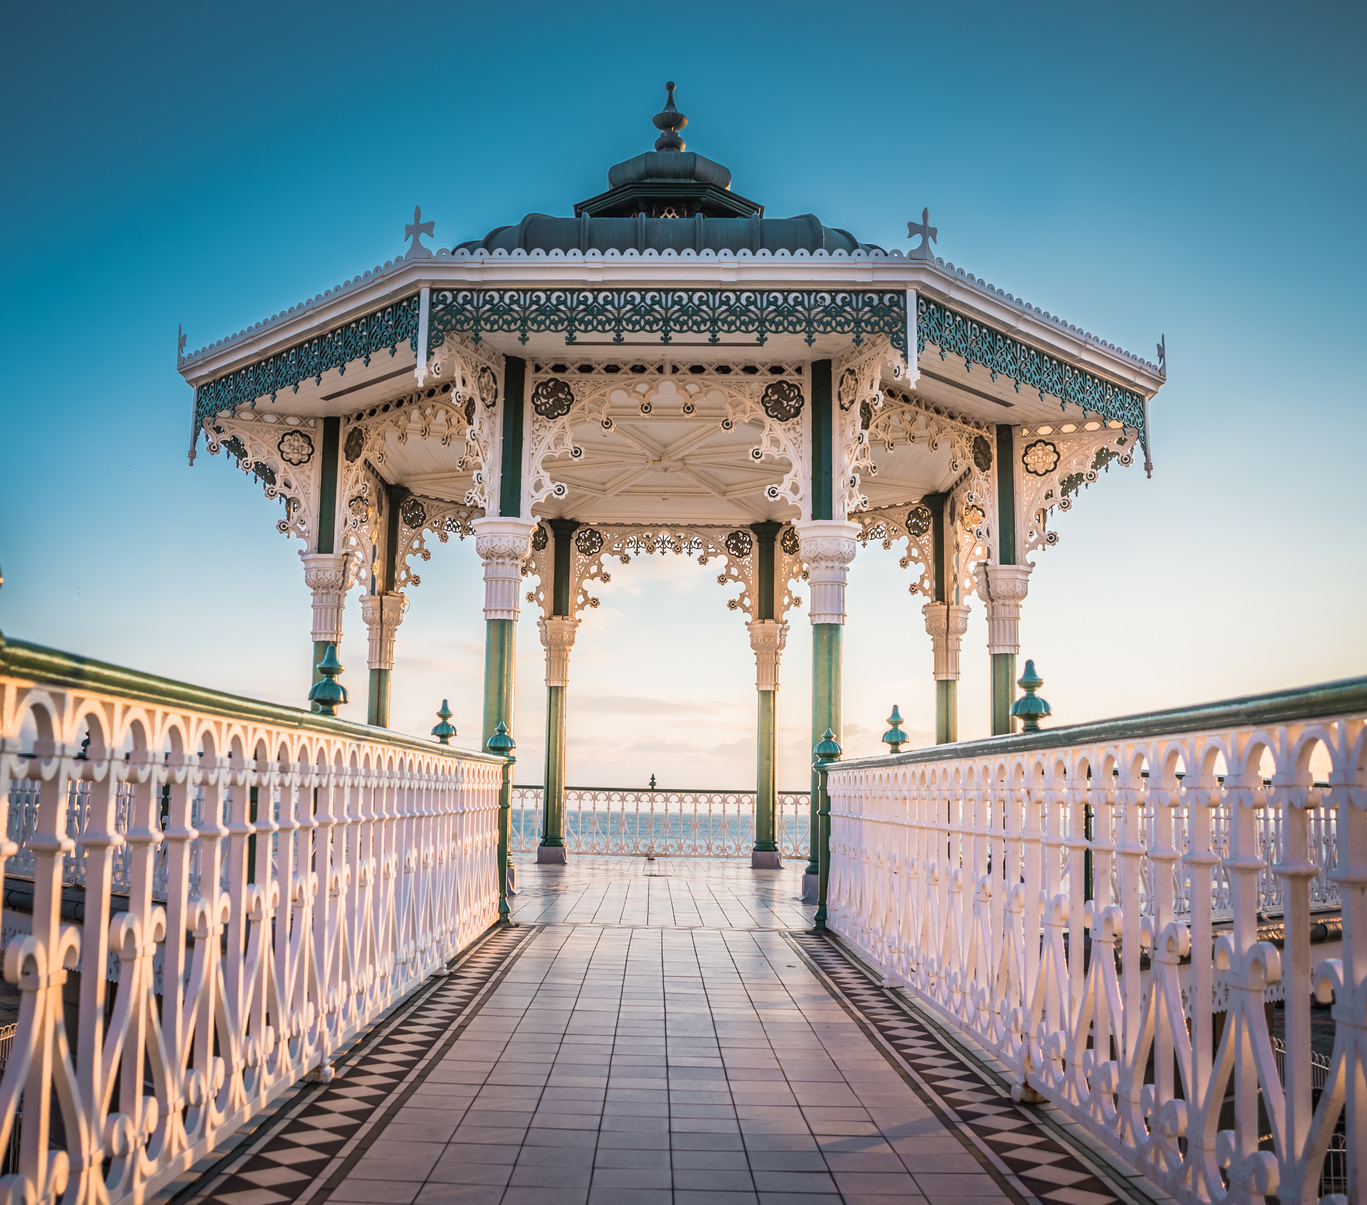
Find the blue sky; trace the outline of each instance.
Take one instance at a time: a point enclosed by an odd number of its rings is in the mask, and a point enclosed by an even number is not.
[[[944,258],[1148,358],[1165,333],[1171,377],[1152,408],[1155,475],[1113,470],[1056,523],[1062,543],[1039,557],[1022,623],[1023,654],[1036,658],[1059,723],[1367,672],[1363,345],[1364,11],[1360,5],[851,4],[519,5],[23,6],[7,13],[3,71],[5,187],[0,192],[0,567],[0,627],[6,634],[237,692],[301,703],[307,688],[309,609],[296,547],[273,530],[277,507],[219,457],[185,464],[191,395],[173,368],[177,324],[198,348],[402,252],[402,228],[419,202],[444,247],[535,210],[561,214],[604,187],[608,165],[648,148],[665,78],[677,79],[689,146],[730,166],[735,188],[779,216],[810,211],[868,241],[904,247],[905,221],[929,205]],[[741,786],[753,780],[753,663],[741,624],[706,569],[661,562],[619,572],[581,633],[571,672],[571,783]],[[871,752],[893,701],[924,740],[934,724],[929,639],[894,557],[862,552],[851,575],[846,691],[847,748]],[[481,589],[472,548],[439,546],[400,630],[394,700],[396,726],[424,732],[446,696],[463,737],[476,737],[482,655]],[[796,614],[782,673],[782,782],[805,782],[810,654],[805,614]],[[520,631],[519,780],[539,779],[543,701],[540,644],[526,614]],[[988,668],[980,607],[965,639],[961,732],[986,733]],[[342,652],[359,717],[364,718],[364,629],[353,599]]]

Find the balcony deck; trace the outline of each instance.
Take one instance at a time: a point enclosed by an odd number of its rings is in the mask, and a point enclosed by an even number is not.
[[[338,1064],[332,1084],[307,1086],[178,1199],[186,1205],[276,1205],[292,1201],[360,1205],[581,1205],[593,1203],[925,1202],[932,1205],[1143,1203],[1142,1185],[1071,1142],[1038,1106],[1013,1104],[1006,1086],[828,941],[808,936],[813,909],[797,902],[801,862],[780,871],[753,871],[744,863],[582,857],[561,868],[520,864],[513,928],[497,930]]]

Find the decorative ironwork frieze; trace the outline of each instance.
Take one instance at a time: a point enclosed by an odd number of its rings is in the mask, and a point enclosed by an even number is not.
[[[386,349],[392,357],[401,342],[408,341],[416,354],[418,333],[419,297],[417,293],[196,388],[193,437],[197,438],[202,421],[268,395],[273,402],[280,391],[297,391],[299,384],[310,378],[320,383],[324,372],[334,368],[340,373],[358,359],[368,366],[371,356]]]
[[[665,345],[680,334],[704,334],[713,344],[730,335],[753,335],[760,346],[773,335],[801,334],[810,346],[821,335],[845,335],[858,347],[871,337],[884,334],[898,354],[906,356],[906,294],[903,290],[497,289],[433,288],[431,292],[427,356],[440,347],[447,333],[465,334],[477,341],[489,333],[513,333],[524,343],[532,334],[560,333],[571,346],[581,334],[607,334],[620,344],[628,335],[656,334]],[[917,302],[917,355],[932,343],[945,356],[962,356],[967,369],[977,364],[1010,378],[1018,389],[1025,385],[1135,430],[1146,440],[1143,395],[1076,366],[919,294]],[[417,352],[419,300],[417,293],[196,388],[194,429],[197,435],[203,420],[289,389],[334,368],[340,371],[385,349],[393,355],[404,340]]]
[[[994,382],[999,374],[1012,379],[1018,392],[1023,384],[1037,389],[1041,398],[1048,394],[1109,420],[1114,420],[1139,433],[1142,442],[1147,442],[1143,395],[1073,365],[959,313],[923,295],[917,295],[917,328],[918,355],[930,343],[939,348],[942,360],[949,354],[963,357],[966,370],[977,364],[988,368]]]
[[[478,337],[491,333],[512,333],[525,343],[532,333],[563,333],[569,345],[581,334],[610,334],[618,344],[632,334],[658,334],[663,344],[680,334],[705,334],[713,344],[728,335],[753,335],[761,346],[773,335],[801,334],[809,345],[821,334],[849,335],[857,345],[874,334],[887,334],[901,353],[906,351],[906,293],[902,290],[848,290],[576,289],[432,289],[430,327],[434,338],[450,330]]]

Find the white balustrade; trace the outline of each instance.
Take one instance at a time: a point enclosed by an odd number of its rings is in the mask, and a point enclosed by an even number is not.
[[[1182,1202],[1314,1201],[1331,1193],[1367,1200],[1367,678],[1306,691],[831,765],[829,926],[940,1019],[975,1039],[1008,1068],[1020,1099],[1047,1099]],[[1327,1058],[1311,1051],[1312,1008],[1330,1006],[1335,1040]]]
[[[7,901],[31,897],[31,913],[7,907],[4,974],[21,992],[19,1022],[8,1040],[0,1094],[0,1151],[14,1150],[15,1174],[0,1180],[4,1200],[108,1205],[141,1200],[306,1076],[328,1080],[336,1053],[498,919],[498,803],[504,762],[318,716],[153,679],[29,646],[0,643],[0,798],[9,809],[0,886]],[[64,923],[78,902],[82,924]]]
[[[566,788],[564,836],[566,851],[580,854],[722,858],[749,857],[755,841],[755,792],[738,791],[677,791],[600,788]],[[781,857],[807,859],[810,824],[810,794],[780,791],[776,811],[776,839]],[[539,786],[520,786],[513,789],[510,823],[510,853],[534,855],[542,835],[543,793]]]

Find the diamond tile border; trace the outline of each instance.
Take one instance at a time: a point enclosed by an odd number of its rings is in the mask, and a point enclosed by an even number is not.
[[[875,1044],[986,1167],[1011,1198],[1023,1205],[1152,1205],[1149,1199],[1069,1141],[1032,1106],[1012,1101],[1008,1086],[985,1066],[971,1058],[916,1009],[914,1003],[884,985],[833,936],[796,931],[786,936],[830,992],[865,1029]]]
[[[329,1084],[304,1087],[240,1146],[170,1198],[166,1205],[304,1205],[324,1201],[467,1026],[541,926],[525,924],[495,928],[450,966],[448,975],[426,985],[334,1063],[334,1078]]]

